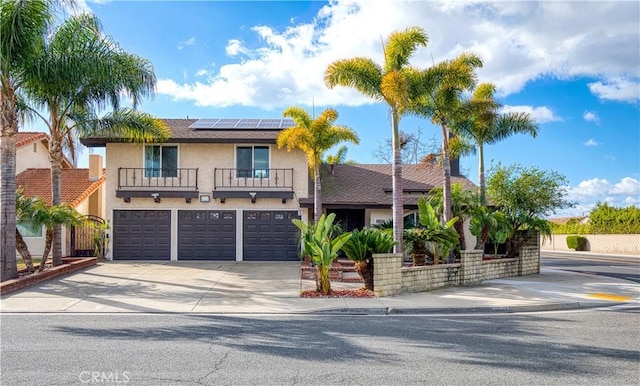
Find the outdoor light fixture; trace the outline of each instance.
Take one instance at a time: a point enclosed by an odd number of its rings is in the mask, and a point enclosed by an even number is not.
[[[256,192],[250,192],[249,195],[251,199],[251,202],[254,203],[256,202],[256,198],[257,194]]]
[[[159,203],[161,202],[160,195],[159,193],[155,192],[156,193],[152,193],[151,196],[153,197],[154,201],[154,202]]]
[[[211,195],[200,195],[199,197],[199,201],[202,203],[206,203],[210,202],[211,197],[209,196]]]

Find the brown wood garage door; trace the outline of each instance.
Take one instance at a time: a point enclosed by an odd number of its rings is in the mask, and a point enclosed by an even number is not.
[[[294,261],[299,259],[298,254],[299,246],[297,234],[299,229],[290,221],[295,218],[299,218],[297,211],[243,211],[243,260],[248,261]]]
[[[185,210],[183,211],[178,211],[178,260],[236,260],[236,216],[235,211]]]
[[[113,256],[114,260],[170,260],[171,246],[171,214],[169,210],[115,210],[113,224]]]

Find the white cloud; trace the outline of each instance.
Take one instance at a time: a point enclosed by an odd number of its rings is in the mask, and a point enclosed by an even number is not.
[[[610,100],[628,102],[634,103],[640,99],[640,82],[621,78],[617,78],[604,82],[600,81],[588,84],[590,91],[599,98],[603,100]]]
[[[507,105],[502,108],[503,113],[519,112],[523,112],[527,113],[534,118],[537,123],[542,123],[558,121],[564,121],[561,117],[555,115],[553,111],[546,106],[536,107],[523,105],[519,106],[509,106]]]
[[[178,84],[172,79],[163,79],[159,92],[207,106],[227,106],[235,104],[271,108],[316,101],[318,105],[359,105],[373,102],[354,91],[341,87],[330,90],[323,84],[323,74],[328,64],[338,59],[363,56],[382,62],[381,38],[413,24],[425,27],[430,39],[428,47],[417,50],[411,64],[422,67],[472,49],[483,57],[484,66],[478,73],[481,80],[495,83],[503,96],[518,92],[529,82],[542,77],[570,78],[575,77],[589,77],[597,79],[589,87],[600,99],[628,101],[638,100],[637,59],[640,55],[640,38],[637,32],[638,8],[635,2],[540,2],[413,1],[332,0],[320,10],[312,22],[291,24],[286,27],[255,26],[251,29],[262,43],[256,47],[249,47],[235,36],[229,37],[226,54],[237,61],[221,67],[203,83]],[[540,123],[560,120],[546,106],[531,109]],[[231,86],[234,96],[231,100],[218,95],[221,90],[228,92]]]
[[[599,122],[599,118],[597,114],[594,112],[589,111],[585,111],[583,115],[584,120],[588,122]]]
[[[612,194],[631,194],[636,196],[640,195],[640,181],[631,177],[625,177],[618,183],[614,185],[610,192]]]
[[[196,44],[196,38],[194,37],[192,37],[188,39],[180,42],[179,43],[177,47],[178,50],[182,50],[184,48],[188,46],[192,46]]]
[[[584,145],[589,147],[592,146],[597,146],[599,145],[594,139],[590,139],[584,143]]]
[[[624,177],[619,182],[613,184],[605,179],[595,178],[580,182],[577,186],[567,188],[568,199],[578,204],[575,208],[566,209],[555,214],[557,215],[563,214],[570,215],[578,215],[583,212],[587,212],[593,208],[597,201],[604,202],[617,207],[623,207],[640,204],[640,181],[632,177]]]
[[[209,73],[207,69],[200,69],[194,74],[196,77],[200,77],[208,75]]]

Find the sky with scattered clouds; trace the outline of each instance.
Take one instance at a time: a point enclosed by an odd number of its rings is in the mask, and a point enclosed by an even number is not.
[[[515,163],[556,171],[567,177],[569,196],[578,206],[558,212],[556,216],[588,213],[597,200],[617,206],[640,205],[640,196],[640,4],[636,1],[515,1],[511,2],[354,0],[304,1],[189,1],[185,2],[82,0],[79,8],[98,15],[107,34],[112,35],[122,48],[152,60],[158,78],[156,98],[141,104],[142,109],[163,118],[279,118],[286,106],[299,105],[317,113],[326,107],[336,108],[340,115],[337,123],[353,127],[361,137],[359,146],[349,146],[349,158],[361,163],[377,163],[372,151],[391,136],[388,108],[348,88],[327,89],[322,78],[327,65],[338,59],[367,56],[382,64],[382,41],[392,32],[411,26],[423,27],[429,35],[428,47],[417,50],[410,64],[422,68],[471,50],[481,56],[485,65],[478,72],[479,81],[495,83],[505,111],[527,111],[537,120],[541,133],[535,138],[519,135],[485,148],[486,165]],[[401,129],[410,133],[420,130],[425,138],[438,138],[439,130],[426,120],[408,116],[401,121]],[[472,181],[477,182],[477,156],[462,158],[462,169]]]

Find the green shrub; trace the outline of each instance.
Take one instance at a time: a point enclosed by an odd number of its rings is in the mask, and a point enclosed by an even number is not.
[[[573,249],[577,251],[584,251],[586,246],[587,239],[584,237],[576,235],[571,235],[573,236],[567,236],[566,240],[568,248]]]

